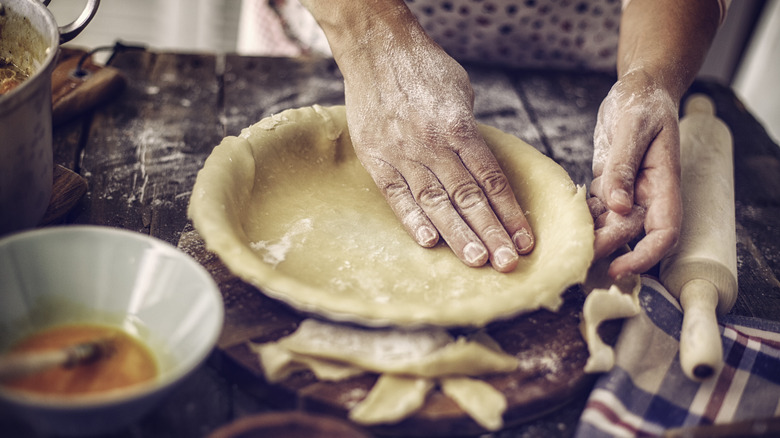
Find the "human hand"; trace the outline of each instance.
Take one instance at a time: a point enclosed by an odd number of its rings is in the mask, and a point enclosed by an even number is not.
[[[466,71],[426,36],[418,34],[409,45],[394,40],[360,53],[359,61],[351,62],[348,56],[341,57],[340,68],[344,72],[347,119],[356,154],[381,191],[408,234],[421,246],[433,247],[441,237],[466,265],[474,267],[490,262],[500,272],[511,272],[519,262],[519,255],[531,252],[534,244],[532,231],[499,164],[479,133],[473,114],[473,92]]]
[[[593,179],[590,190],[592,196],[588,201],[595,223],[596,233],[594,246],[596,259],[607,256],[639,235],[644,227],[645,235],[635,246],[633,250],[616,258],[610,265],[609,274],[614,278],[624,275],[642,273],[654,266],[676,243],[680,232],[682,213],[680,186],[680,143],[678,119],[678,103],[648,74],[639,69],[621,76],[600,106],[594,136]]]

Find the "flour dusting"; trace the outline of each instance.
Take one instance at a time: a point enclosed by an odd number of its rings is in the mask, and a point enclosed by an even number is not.
[[[308,218],[304,218],[293,224],[290,228],[280,239],[273,241],[258,241],[250,244],[250,247],[261,254],[263,261],[271,265],[275,268],[278,264],[285,260],[288,253],[295,243],[296,237],[309,232],[313,229],[312,219]],[[305,241],[305,237],[300,241]]]
[[[298,345],[304,345],[308,351],[341,351],[345,357],[355,357],[379,363],[413,363],[442,348],[454,340],[445,329],[433,327],[419,330],[392,328],[370,329],[323,322],[312,319],[307,319],[302,322],[296,332],[288,338],[288,342],[294,342]]]

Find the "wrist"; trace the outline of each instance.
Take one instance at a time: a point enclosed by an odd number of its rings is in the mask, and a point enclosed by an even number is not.
[[[703,61],[717,28],[720,17],[720,9],[715,1],[644,0],[633,0],[623,11],[618,49],[618,77],[637,71],[646,72],[658,86],[667,91],[675,100],[679,100],[693,81]]]
[[[660,90],[667,94],[679,106],[679,102],[689,86],[692,79],[688,79],[688,75],[678,69],[658,67],[651,65],[637,63],[623,71],[619,71],[618,80],[644,84],[645,87]]]
[[[327,37],[334,58],[342,70],[348,70],[352,67],[364,68],[365,64],[396,54],[404,49],[429,39],[403,1],[349,0],[326,2],[314,0],[303,2],[312,13]]]

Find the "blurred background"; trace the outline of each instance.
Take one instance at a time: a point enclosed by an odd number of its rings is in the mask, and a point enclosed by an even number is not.
[[[87,49],[113,45],[117,40],[127,44],[141,44],[151,49],[185,52],[238,53],[249,55],[273,55],[258,48],[252,41],[261,29],[257,29],[256,21],[251,19],[257,12],[257,0],[102,0],[96,16],[83,33],[68,45]],[[726,22],[719,31],[701,72],[700,76],[732,87],[753,114],[759,119],[776,142],[780,142],[780,0],[733,0]],[[76,19],[86,0],[55,0],[48,6],[61,25]]]

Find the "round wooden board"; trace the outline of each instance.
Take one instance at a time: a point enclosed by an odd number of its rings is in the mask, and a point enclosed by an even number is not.
[[[378,376],[366,375],[339,382],[318,381],[310,372],[297,373],[281,383],[272,385],[265,382],[257,357],[247,348],[247,342],[262,343],[276,340],[293,332],[300,321],[306,317],[282,303],[267,297],[257,289],[234,276],[214,254],[208,252],[203,241],[189,224],[180,237],[179,247],[201,263],[212,274],[222,293],[225,305],[225,324],[216,348],[221,353],[223,369],[243,387],[281,408],[292,408],[314,413],[326,414],[346,419],[349,408],[366,396]],[[564,304],[557,313],[541,310],[509,320],[494,323],[488,327],[488,332],[506,352],[520,358],[520,366],[516,372],[484,377],[486,381],[506,395],[508,406],[504,416],[505,427],[520,424],[559,408],[578,396],[584,396],[592,385],[594,376],[585,373],[583,369],[588,357],[587,346],[579,331],[580,314],[584,297],[579,287],[566,291]],[[437,436],[474,435],[487,432],[438,390],[434,390],[421,410],[413,416],[397,424],[371,427],[369,431],[378,435],[405,436]]]
[[[313,437],[322,438],[371,438],[368,434],[347,423],[328,416],[315,415],[297,411],[277,412],[259,414],[243,417],[214,431],[208,438],[309,438]]]

